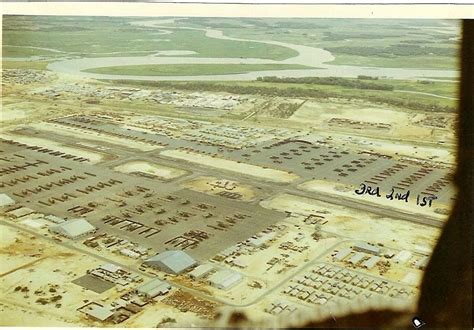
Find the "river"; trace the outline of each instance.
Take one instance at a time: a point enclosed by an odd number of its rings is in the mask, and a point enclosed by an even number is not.
[[[428,78],[432,77],[457,79],[460,71],[450,70],[368,67],[345,65],[332,65],[328,63],[334,60],[334,56],[324,49],[270,40],[255,40],[229,37],[224,35],[222,31],[213,29],[206,29],[187,27],[172,27],[161,24],[173,23],[154,20],[146,21],[132,22],[133,25],[157,29],[162,34],[174,29],[185,29],[205,31],[207,37],[211,38],[236,41],[255,42],[285,47],[295,50],[299,55],[283,60],[274,60],[255,58],[217,58],[182,56],[155,56],[158,54],[142,56],[106,57],[90,58],[66,59],[53,62],[47,66],[51,71],[76,75],[88,78],[99,79],[144,80],[156,81],[195,80],[204,80],[208,81],[215,80],[254,80],[259,77],[266,76],[293,77],[308,77],[313,76],[326,77],[330,76],[341,77],[355,77],[362,75],[385,77],[396,79],[405,79]],[[146,65],[148,64],[296,64],[308,66],[315,69],[250,71],[245,73],[233,74],[189,76],[149,76],[127,75],[115,75],[83,72],[83,70],[104,67],[134,65]]]

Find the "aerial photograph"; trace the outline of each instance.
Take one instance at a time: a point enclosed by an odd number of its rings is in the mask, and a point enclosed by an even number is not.
[[[162,328],[179,327],[218,327],[248,324],[258,327],[290,327],[306,316],[325,318],[351,310],[416,305],[426,267],[458,194],[452,179],[456,169],[460,68],[461,20],[449,19],[174,17],[149,17],[2,15],[2,102],[0,134],[0,326]]]

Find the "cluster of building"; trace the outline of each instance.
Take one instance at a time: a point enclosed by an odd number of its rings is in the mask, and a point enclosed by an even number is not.
[[[369,298],[374,294],[378,294],[397,299],[405,299],[414,295],[415,291],[408,287],[397,283],[393,283],[374,277],[366,275],[344,268],[333,265],[321,263],[316,266],[312,269],[292,279],[288,285],[283,291],[284,294],[310,304],[326,304],[329,300],[342,301],[347,301],[358,297]]]
[[[169,274],[178,275],[185,273],[193,280],[204,280],[212,286],[222,290],[227,290],[235,286],[243,280],[243,276],[239,273],[226,269],[216,269],[215,266],[208,264],[197,265],[197,261],[186,253],[180,250],[170,250],[158,254],[146,260],[143,264]]]
[[[380,247],[364,242],[358,242],[351,247],[340,250],[333,258],[334,261],[341,262],[346,262],[351,265],[356,266],[360,266],[364,268],[370,269],[374,268],[381,259],[380,255],[382,251]]]
[[[133,100],[151,101],[163,104],[173,105],[178,107],[201,108],[232,110],[237,106],[245,102],[256,103],[255,99],[251,99],[245,96],[217,94],[212,93],[196,92],[191,93],[178,91],[154,90],[126,87],[110,87],[78,83],[65,83],[43,88],[39,88],[32,91],[32,95],[42,95],[52,97],[57,97],[67,94],[72,94],[76,96],[100,100],[101,99],[111,99],[115,98]],[[31,70],[5,70],[9,71],[6,76],[7,82],[22,83],[40,82],[41,76],[35,77],[36,73],[47,75],[41,71]]]
[[[165,91],[161,90],[159,91],[155,91],[150,98],[155,101],[162,104],[170,104],[181,107],[189,107],[210,108],[230,110],[242,103],[247,101],[254,102],[256,100],[249,100],[249,98],[235,95],[227,95],[198,92],[188,93],[176,91]]]

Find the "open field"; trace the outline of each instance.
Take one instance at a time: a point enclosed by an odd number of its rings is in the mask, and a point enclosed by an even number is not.
[[[178,50],[195,51],[196,56],[229,57],[251,57],[273,59],[284,59],[296,55],[294,51],[284,47],[267,45],[254,42],[238,42],[206,38],[204,31],[184,30],[173,30],[165,34],[155,29],[145,28],[137,28],[128,24],[136,19],[81,17],[72,21],[64,17],[58,17],[54,20],[44,17],[23,17],[19,19],[7,16],[3,21],[3,57],[51,56],[56,57],[66,54],[85,55],[96,57],[105,56],[121,56],[135,54],[153,54],[159,51],[168,50]]]
[[[2,61],[2,69],[30,69],[41,70],[45,70],[49,62],[45,61]]]
[[[208,64],[175,64],[173,65],[142,65],[120,66],[108,67],[85,70],[85,72],[109,74],[155,76],[203,75],[213,75],[239,73],[243,73],[251,71],[278,70],[293,69],[302,69],[309,68],[301,65],[269,64],[233,64],[235,65],[229,64]]]
[[[453,22],[432,20],[418,21],[376,19],[370,20],[363,20],[349,19],[344,22],[336,19],[302,19],[298,20],[281,18],[258,20],[247,18],[230,18],[213,21],[209,19],[190,19],[181,23],[197,27],[210,27],[223,30],[227,34],[234,37],[273,40],[329,49],[335,57],[334,64],[371,66],[385,68],[389,67],[428,68],[456,68],[455,52],[458,46],[459,22]],[[413,52],[414,48],[421,48],[421,52],[426,46],[432,52],[439,53],[434,56]],[[249,25],[253,28],[242,28]],[[351,54],[347,52],[353,47]],[[452,56],[446,53],[452,51]],[[430,60],[426,61],[427,56]]]

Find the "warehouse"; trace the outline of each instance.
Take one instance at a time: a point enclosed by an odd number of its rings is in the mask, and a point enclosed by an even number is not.
[[[405,263],[412,257],[412,253],[410,251],[404,250],[395,255],[394,260],[397,263]]]
[[[334,258],[337,261],[343,261],[352,251],[352,249],[351,248],[347,248],[338,252]]]
[[[145,263],[147,265],[165,272],[173,274],[179,274],[183,272],[193,266],[197,264],[196,260],[184,252],[179,250],[173,250],[171,251],[166,251],[156,255],[146,260]]]
[[[204,264],[197,267],[192,271],[189,274],[189,276],[193,279],[200,279],[209,274],[214,268],[212,265],[208,264]]]
[[[361,261],[365,256],[365,254],[360,252],[356,252],[349,260],[349,263],[354,264],[354,265]]]
[[[97,320],[104,321],[108,319],[114,314],[113,311],[105,307],[94,304],[90,304],[90,305],[83,309],[83,312],[88,315]]]
[[[15,204],[15,200],[14,200],[6,194],[0,194],[0,207],[8,206],[14,204]]]
[[[241,274],[228,270],[222,270],[212,275],[209,279],[209,283],[214,287],[219,288],[217,289],[227,290],[241,282],[243,278]]]
[[[370,254],[379,255],[381,251],[381,249],[380,248],[369,244],[365,242],[361,242],[363,243],[358,243],[354,245],[354,250],[355,250],[359,252],[370,253]]]
[[[362,263],[362,266],[370,270],[371,269],[374,267],[381,258],[377,256],[372,256],[372,257]]]
[[[136,290],[139,295],[142,295],[149,299],[151,299],[159,295],[163,295],[167,293],[171,290],[171,286],[167,283],[162,281],[159,279],[154,279],[138,287]]]
[[[425,269],[429,261],[429,257],[425,256],[420,259],[415,263],[415,267],[418,269],[423,270]]]
[[[55,226],[51,226],[48,231],[73,239],[84,236],[93,232],[97,229],[89,223],[89,222],[82,218],[77,218],[75,219],[71,219]]]

